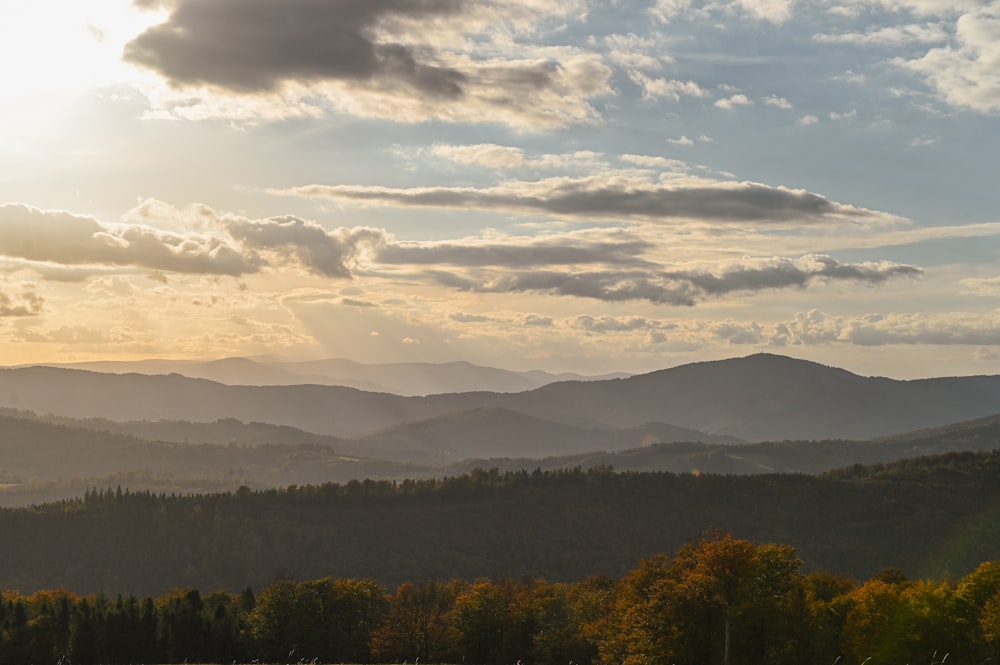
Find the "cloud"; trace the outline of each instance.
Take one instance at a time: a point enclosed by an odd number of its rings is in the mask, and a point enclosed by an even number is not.
[[[0,254],[51,281],[81,282],[96,276],[109,275],[125,267],[140,268],[153,274],[176,273],[237,276],[256,273],[267,265],[299,266],[318,275],[335,278],[348,278],[360,258],[373,252],[385,242],[383,231],[364,227],[344,228],[328,231],[316,223],[289,216],[262,220],[252,220],[232,215],[221,215],[204,206],[197,205],[181,210],[159,201],[146,201],[122,217],[127,220],[147,220],[170,225],[174,230],[165,230],[140,223],[104,223],[93,218],[64,211],[46,211],[19,204],[0,204]]]
[[[857,109],[852,109],[851,111],[842,113],[835,112],[831,112],[828,114],[830,119],[833,121],[842,121],[851,122],[857,119]]]
[[[671,57],[663,53],[663,46],[654,39],[629,33],[627,34],[614,34],[605,36],[602,41],[608,49],[608,56],[609,60],[620,67],[634,70],[639,69],[659,69],[662,65],[674,61]]]
[[[648,168],[656,168],[672,172],[676,172],[681,173],[686,172],[690,169],[687,164],[680,160],[666,158],[658,156],[652,156],[629,154],[624,154],[618,158],[623,162],[629,163]]]
[[[514,168],[522,166],[525,162],[524,151],[519,148],[489,144],[477,144],[464,146],[444,145],[434,145],[430,151],[432,155],[444,158],[457,163],[494,168]]]
[[[772,95],[762,99],[763,103],[783,109],[790,109],[794,108],[793,104],[785,98]]]
[[[682,137],[676,138],[668,138],[666,142],[673,144],[673,145],[686,146],[694,145],[694,141],[685,135],[680,136]]]
[[[913,44],[926,44],[948,42],[949,34],[944,25],[939,23],[930,24],[913,24],[889,26],[875,29],[862,33],[819,34],[813,36],[814,41],[821,43],[841,43],[861,45],[882,45],[897,46]]]
[[[709,95],[708,91],[692,80],[684,81],[650,77],[640,71],[632,71],[629,75],[634,82],[641,86],[643,98],[653,100],[665,97],[674,101],[678,101],[683,97],[690,97],[701,98]]]
[[[259,270],[260,258],[222,237],[209,233],[174,233],[140,225],[115,225],[102,223],[93,218],[62,211],[45,211],[19,204],[0,204],[0,256],[66,265],[104,264],[139,267],[174,272],[237,275]]]
[[[747,106],[755,103],[743,94],[736,94],[726,98],[720,99],[715,102],[714,106],[724,109],[732,109],[738,106]]]
[[[764,347],[847,345],[873,347],[894,345],[977,346],[977,356],[996,355],[995,351],[982,348],[1000,346],[1000,318],[996,314],[972,315],[965,313],[944,313],[940,314],[912,313],[867,314],[847,317],[834,315],[814,309],[797,313],[789,319],[772,323],[742,320],[702,320],[690,319],[666,321],[639,316],[579,316],[566,321],[570,327],[583,330],[592,335],[610,335],[631,337],[639,341],[639,347],[653,347],[669,343],[697,348],[711,344],[713,340],[722,340],[731,345],[752,345]]]
[[[761,337],[761,341],[773,345],[805,345],[834,343],[864,346],[908,345],[1000,345],[1000,320],[995,314],[975,315],[964,313],[900,313],[880,314],[874,313],[851,317],[834,316],[817,310],[797,314],[793,319],[775,325],[771,331]]]
[[[524,316],[521,322],[524,326],[535,327],[541,327],[545,328],[554,326],[554,322],[552,318],[538,315],[531,314]]]
[[[967,295],[987,297],[994,297],[1000,294],[1000,277],[993,277],[991,278],[967,278],[960,281],[963,288],[961,292],[962,295]]]
[[[986,113],[1000,111],[1000,68],[996,67],[1000,59],[1000,4],[990,3],[960,15],[957,21],[953,41],[948,45],[931,49],[922,57],[908,60],[898,59],[893,62],[899,65],[924,76],[941,97],[951,105]]]
[[[362,252],[371,251],[383,244],[385,239],[382,231],[364,227],[342,228],[329,232],[317,224],[289,216],[258,221],[232,220],[227,223],[227,229],[232,236],[248,248],[255,250],[269,250],[294,259],[310,271],[328,277],[345,278],[351,276],[351,269]]]
[[[811,114],[803,116],[796,121],[797,126],[807,126],[815,124],[819,122],[819,120],[817,116]]]
[[[785,22],[790,18],[797,3],[797,0],[736,0],[735,5],[739,6],[746,14],[755,19],[760,20],[765,20],[772,23],[781,24]]]
[[[732,293],[748,293],[793,287],[803,288],[817,281],[859,282],[871,285],[881,284],[892,279],[917,277],[923,273],[919,268],[888,262],[852,264],[842,263],[823,255],[808,255],[798,259],[782,258],[746,258],[737,262],[727,262],[710,267],[676,270],[558,271],[541,269],[528,271],[506,270],[502,272],[476,271],[461,273],[438,270],[427,271],[426,276],[444,286],[470,292],[489,293],[510,293],[537,292],[615,302],[639,300],[675,306],[692,306],[706,299],[720,297]]]
[[[1000,322],[994,317],[971,317],[967,314],[954,313],[950,315],[905,314],[869,315],[844,321],[838,340],[864,346],[878,346],[894,344],[967,345],[1000,345]]]
[[[702,293],[712,296],[721,295],[736,291],[755,291],[793,287],[803,287],[816,279],[865,282],[871,284],[879,284],[898,277],[915,277],[923,274],[919,268],[887,262],[877,263],[843,264],[828,256],[812,254],[799,259],[779,258],[745,258],[739,262],[727,263],[709,270],[703,269],[692,269],[663,272],[664,277],[688,283]]]
[[[497,48],[497,30],[530,33],[546,21],[582,12],[578,2],[557,3],[550,0],[282,0],[178,0],[166,21],[148,29],[125,46],[125,60],[156,72],[182,93],[153,101],[170,115],[193,118],[238,116],[242,119],[320,115],[331,109],[356,115],[414,122],[427,120],[501,122],[525,129],[595,122],[597,114],[586,99],[612,93],[608,84],[612,71],[599,55],[578,49],[559,51],[523,48],[517,54]],[[473,38],[489,32],[490,40]]]
[[[920,148],[930,146],[937,143],[937,139],[927,136],[920,136],[914,138],[907,142],[907,146],[911,148]]]
[[[379,307],[374,303],[367,301],[344,297],[341,301],[341,304],[348,306],[359,307]]]
[[[557,236],[536,238],[509,238],[501,242],[495,241],[469,240],[462,242],[401,242],[382,246],[377,253],[377,260],[384,264],[486,266],[500,266],[512,268],[546,265],[574,265],[598,263],[628,267],[652,265],[639,257],[654,246],[650,243],[622,234],[608,239],[569,234]]]
[[[155,70],[175,84],[207,84],[241,92],[273,91],[283,80],[344,79],[362,81],[379,77],[433,96],[455,97],[461,95],[464,77],[459,71],[420,61],[413,49],[402,44],[378,41],[374,35],[381,19],[393,13],[424,21],[459,12],[460,4],[451,0],[427,0],[419,3],[400,0],[350,0],[334,3],[311,0],[285,0],[279,4],[269,0],[181,0],[165,23],[150,28],[127,45],[124,55],[126,60]]]
[[[482,315],[476,315],[461,313],[451,313],[448,318],[453,321],[460,323],[484,323],[494,320],[490,317]]]
[[[581,329],[588,332],[602,334],[620,332],[632,332],[638,330],[669,328],[674,327],[658,321],[636,316],[630,317],[618,317],[607,315],[596,317],[585,315],[574,317],[569,323],[572,327]]]
[[[687,285],[658,278],[648,273],[620,271],[592,272],[562,272],[545,270],[463,275],[437,270],[428,272],[427,276],[433,278],[441,285],[479,293],[512,293],[535,292],[594,299],[609,302],[623,302],[633,300],[644,300],[658,304],[693,306],[697,294]]]
[[[707,183],[703,181],[666,185],[642,175],[634,176],[608,174],[582,178],[553,178],[533,182],[512,181],[490,188],[454,187],[395,188],[376,186],[335,185],[308,185],[285,190],[271,190],[276,194],[292,195],[366,205],[502,211],[524,214],[545,214],[580,219],[630,219],[654,221],[685,219],[719,222],[746,222],[782,224],[812,224],[824,221],[872,222],[887,219],[883,214],[834,202],[814,193],[754,183]]]
[[[26,288],[19,293],[13,296],[0,290],[0,317],[24,317],[37,316],[41,314],[44,308],[44,299],[36,293],[31,288]]]

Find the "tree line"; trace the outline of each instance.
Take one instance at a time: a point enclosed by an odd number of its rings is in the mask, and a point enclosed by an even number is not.
[[[862,583],[823,572],[804,573],[793,547],[759,543],[711,532],[673,554],[649,557],[621,578],[593,577],[567,584],[527,578],[407,582],[390,591],[369,579],[277,580],[259,591],[201,593],[193,589],[176,590],[156,598],[81,596],[65,591],[39,591],[31,595],[0,592],[0,665],[45,664],[236,662],[464,663],[470,665],[594,665],[605,664],[775,665],[982,662],[1000,660],[1000,560],[985,563],[958,580],[909,580],[899,569],[887,569]]]

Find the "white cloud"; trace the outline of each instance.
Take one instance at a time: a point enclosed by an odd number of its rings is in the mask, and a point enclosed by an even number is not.
[[[754,102],[748,98],[745,94],[740,93],[731,96],[727,98],[723,98],[715,101],[714,105],[719,108],[726,109],[732,109],[739,106],[745,106],[752,105]]]
[[[914,138],[907,142],[907,146],[911,148],[916,148],[927,147],[933,145],[937,142],[937,139],[927,136],[920,136]]]
[[[431,154],[462,164],[482,166],[493,168],[515,168],[521,166],[525,163],[524,151],[519,148],[490,144],[460,145],[436,145],[431,148]]]
[[[631,70],[658,70],[665,64],[674,61],[670,56],[664,53],[664,47],[654,38],[629,33],[608,35],[603,38],[603,43],[608,50],[608,59],[619,67]]]
[[[944,24],[939,23],[915,24],[889,26],[875,29],[863,33],[816,34],[813,38],[816,42],[825,43],[842,43],[862,45],[888,45],[895,46],[915,44],[934,44],[948,42],[950,35]]]
[[[624,162],[635,164],[642,167],[655,168],[678,173],[683,173],[690,170],[687,164],[680,160],[673,159],[657,156],[653,156],[626,154],[620,156],[620,160]],[[672,142],[668,138],[668,142]]]
[[[745,13],[751,17],[758,20],[765,20],[772,23],[781,24],[790,19],[798,0],[735,0],[735,4],[742,8]]]
[[[708,96],[708,91],[694,81],[690,80],[685,81],[662,78],[652,78],[641,72],[635,71],[630,72],[630,78],[642,87],[642,98],[653,99],[666,98],[677,102],[683,97],[691,97],[700,98]]]
[[[773,95],[763,98],[763,103],[783,109],[790,109],[794,108],[793,104],[785,98]]]
[[[931,49],[923,57],[907,60],[896,60],[897,64],[926,77],[929,83],[945,101],[955,106],[986,113],[1000,111],[1000,69],[997,65],[1000,60],[1000,4],[990,3],[963,14],[958,20],[953,44]]]
[[[857,119],[857,109],[852,109],[851,111],[842,113],[836,112],[830,112],[829,115],[830,120],[835,121],[844,121],[851,122]]]

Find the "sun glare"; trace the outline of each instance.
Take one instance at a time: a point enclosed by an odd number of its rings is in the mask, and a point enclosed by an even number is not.
[[[58,91],[90,89],[126,83],[141,78],[141,74],[121,61],[120,55],[126,42],[144,29],[163,18],[156,14],[133,9],[129,0],[100,0],[84,2],[73,0],[5,0],[0,9],[0,67],[4,84],[0,89],[0,100],[13,100]]]

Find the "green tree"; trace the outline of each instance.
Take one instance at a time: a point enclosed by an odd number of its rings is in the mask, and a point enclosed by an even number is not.
[[[84,598],[77,603],[71,623],[68,651],[71,662],[77,665],[92,665],[101,661],[103,654],[100,647],[101,618],[98,611],[88,599]]]
[[[204,604],[199,591],[193,589],[176,591],[160,600],[159,623],[159,634],[163,652],[169,662],[202,662],[208,658],[208,626],[202,615]]]

